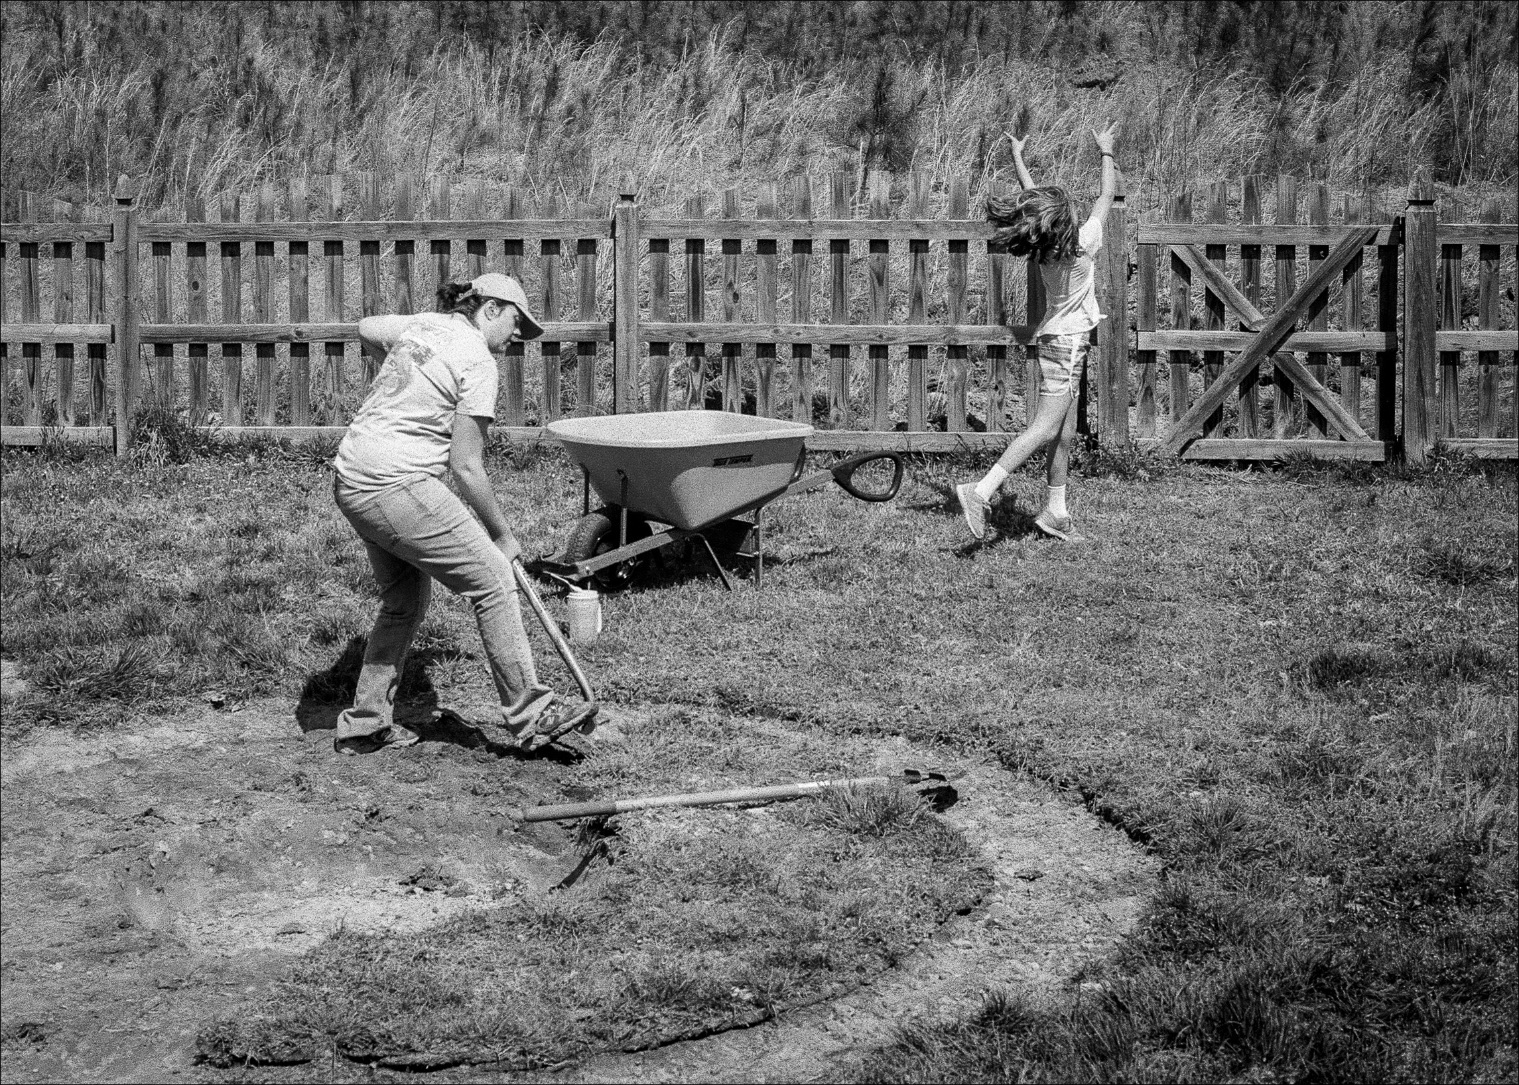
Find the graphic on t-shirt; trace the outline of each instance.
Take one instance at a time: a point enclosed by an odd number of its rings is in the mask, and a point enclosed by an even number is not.
[[[404,392],[411,382],[414,370],[433,358],[432,347],[416,339],[404,339],[394,345],[376,379],[376,391],[388,396],[397,396]]]

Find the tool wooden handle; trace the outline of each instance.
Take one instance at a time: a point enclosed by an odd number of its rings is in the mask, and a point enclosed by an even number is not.
[[[695,807],[738,802],[748,802],[798,798],[829,789],[887,784],[896,777],[878,777],[813,781],[771,786],[733,789],[718,791],[546,806],[524,810],[521,820],[528,822],[566,820],[609,815],[651,808],[676,806]]]
[[[567,641],[550,615],[546,611],[532,584],[529,576],[519,560],[513,560],[512,565],[513,575],[519,587],[557,651],[571,673],[585,701],[595,701],[596,697],[588,679],[576,660]]]

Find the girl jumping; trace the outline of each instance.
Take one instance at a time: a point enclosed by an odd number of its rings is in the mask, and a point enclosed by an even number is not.
[[[1022,157],[1026,140],[1009,135],[1021,191],[1008,198],[989,197],[986,217],[997,229],[991,243],[1016,256],[1034,256],[1046,291],[1044,318],[1034,332],[1040,366],[1039,399],[1034,418],[979,482],[957,485],[956,493],[969,529],[978,540],[986,537],[986,516],[1004,480],[1038,449],[1046,450],[1047,501],[1033,523],[1042,533],[1064,541],[1070,537],[1073,524],[1065,503],[1070,446],[1076,419],[1074,402],[1085,364],[1090,332],[1103,317],[1095,298],[1093,257],[1103,244],[1103,226],[1115,192],[1113,145],[1116,124],[1092,133],[1101,156],[1101,192],[1086,221],[1077,229],[1074,205],[1065,190],[1056,186],[1036,187]]]

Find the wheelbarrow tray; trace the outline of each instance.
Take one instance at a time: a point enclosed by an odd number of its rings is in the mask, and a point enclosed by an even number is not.
[[[565,419],[549,423],[546,428],[585,472],[590,485],[602,502],[686,531],[693,531],[745,512],[784,491],[795,478],[811,425],[719,411],[688,410]]]

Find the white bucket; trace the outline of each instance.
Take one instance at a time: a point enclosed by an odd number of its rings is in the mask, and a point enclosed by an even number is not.
[[[569,592],[567,604],[568,614],[568,630],[569,640],[573,643],[586,644],[594,643],[602,628],[602,614],[599,594],[596,590],[571,588]]]

